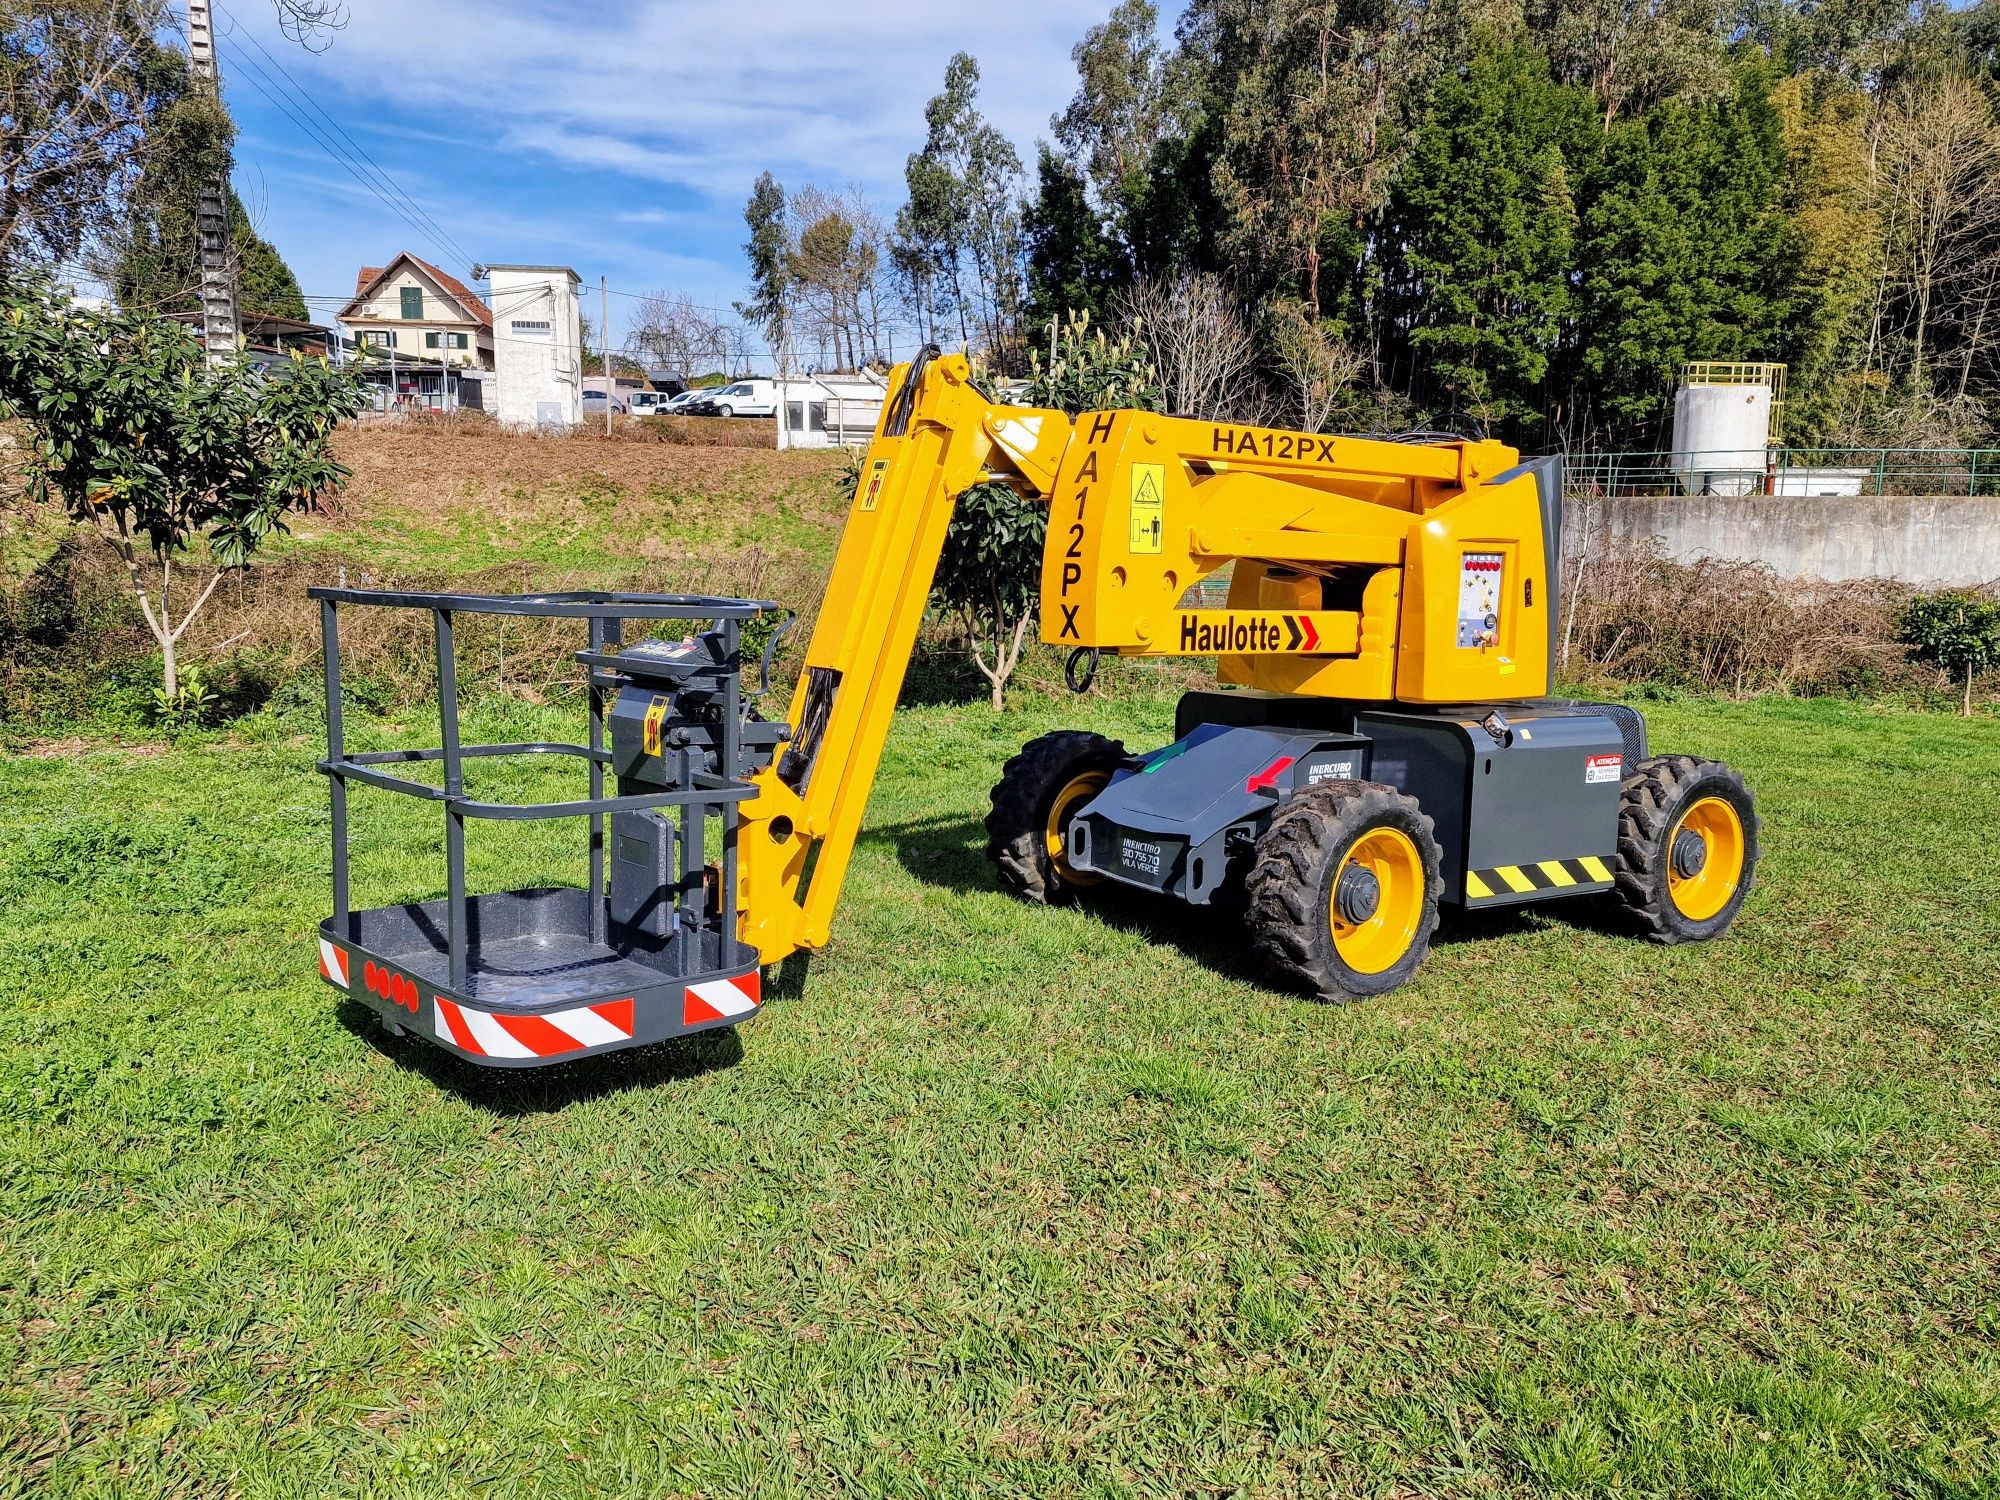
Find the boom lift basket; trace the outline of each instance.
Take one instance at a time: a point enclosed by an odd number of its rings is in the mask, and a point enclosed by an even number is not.
[[[510,596],[314,587],[309,594],[320,602],[327,712],[327,755],[318,765],[330,784],[333,910],[318,932],[321,977],[376,1011],[392,1033],[413,1032],[478,1065],[520,1068],[560,1062],[733,1024],[755,1013],[761,997],[758,951],[738,938],[737,869],[738,804],[756,795],[746,778],[786,730],[745,716],[739,677],[743,624],[781,611],[768,600],[590,591]],[[587,626],[588,742],[465,744],[460,734],[455,619],[467,615],[574,619]],[[428,611],[436,641],[441,736],[435,748],[347,752],[344,733],[339,628],[343,606]],[[350,904],[348,794],[351,783],[434,802],[442,813],[446,877],[443,898],[356,911]],[[519,820],[587,818],[589,885],[468,893],[465,863],[466,820]],[[465,763],[484,758],[545,755],[577,757],[588,766],[588,797],[526,804],[480,800],[466,791]],[[607,707],[622,700],[643,709],[619,734],[628,762],[640,754],[631,737],[644,734],[642,777],[635,782],[607,743]],[[626,627],[695,621],[685,643],[626,641]],[[699,730],[662,739],[661,727],[684,697],[703,706]],[[388,768],[436,762],[443,784],[428,784]],[[607,768],[620,783],[607,795]]]

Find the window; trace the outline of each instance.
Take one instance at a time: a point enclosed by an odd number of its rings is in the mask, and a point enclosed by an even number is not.
[[[447,335],[447,347],[462,350],[469,348],[469,339],[467,334],[460,332],[455,332]]]
[[[435,349],[440,346],[440,334],[435,331],[425,332],[425,348]]]
[[[394,330],[365,330],[362,335],[363,346],[377,348],[396,348],[396,336]]]
[[[404,319],[420,319],[424,316],[422,288],[413,286],[405,286],[400,289],[401,315]]]
[[[443,348],[449,350],[455,349],[462,350],[469,347],[467,334],[462,333],[429,331],[425,333],[425,347],[431,349]]]

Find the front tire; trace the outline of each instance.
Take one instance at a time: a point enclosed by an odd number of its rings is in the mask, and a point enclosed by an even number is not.
[[[734,416],[734,411],[733,407],[726,405],[717,407],[717,415],[723,418],[730,418]]]
[[[1066,833],[1070,814],[1109,783],[1112,773],[1127,759],[1123,744],[1083,731],[1056,731],[1029,742],[1007,765],[990,795],[992,807],[984,823],[989,833],[988,852],[1003,891],[1038,904],[1066,904],[1082,890],[1104,878],[1069,864]]]
[[[1752,887],[1758,856],[1759,821],[1753,796],[1739,774],[1725,764],[1684,755],[1651,758],[1637,765],[1622,785],[1615,893],[1650,941],[1671,945],[1714,938],[1728,929]]]
[[[1431,820],[1412,799],[1383,784],[1339,780],[1307,788],[1279,811],[1258,841],[1246,882],[1253,954],[1275,978],[1328,1001],[1347,1001],[1385,992],[1406,981],[1422,963],[1439,919],[1440,856]]]

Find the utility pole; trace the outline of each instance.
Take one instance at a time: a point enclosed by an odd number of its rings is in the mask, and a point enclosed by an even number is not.
[[[236,357],[238,322],[226,175],[224,180],[203,186],[197,213],[203,335],[207,362],[212,369]],[[187,0],[187,29],[192,80],[197,93],[206,92],[220,103],[220,88],[214,45],[210,0]]]
[[[609,438],[612,434],[613,408],[617,386],[612,374],[609,338],[608,291],[608,278],[600,275],[600,312],[602,335],[602,371],[606,381],[605,434]]]

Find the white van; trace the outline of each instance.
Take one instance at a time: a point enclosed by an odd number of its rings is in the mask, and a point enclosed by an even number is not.
[[[634,417],[656,414],[662,410],[674,399],[672,394],[662,391],[642,390],[631,393],[629,400],[629,410]]]
[[[700,403],[702,411],[720,416],[752,416],[767,417],[776,415],[778,397],[775,380],[766,378],[746,378],[734,382],[726,387],[709,392]]]

